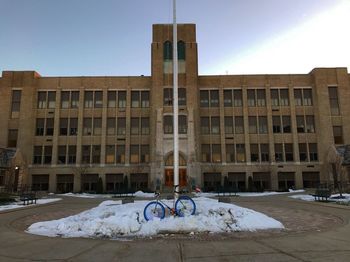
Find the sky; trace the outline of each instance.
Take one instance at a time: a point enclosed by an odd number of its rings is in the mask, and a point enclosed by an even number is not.
[[[172,23],[172,0],[0,0],[0,71],[9,70],[34,70],[45,76],[124,76],[151,75],[151,57],[152,23]],[[308,73],[315,67],[350,67],[350,0],[177,0],[177,23],[195,23],[197,32],[199,75]]]

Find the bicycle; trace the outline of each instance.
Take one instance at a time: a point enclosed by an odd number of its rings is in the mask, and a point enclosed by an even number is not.
[[[160,199],[160,193],[155,191],[155,195],[156,199],[157,200],[149,202],[144,209],[144,217],[147,221],[152,220],[155,218],[163,219],[165,216],[165,207],[169,210],[171,215],[182,217],[193,215],[195,214],[196,209],[196,205],[194,201],[188,196],[183,195],[183,196],[178,197],[178,198],[175,203],[174,208],[172,208],[165,203],[161,200]]]

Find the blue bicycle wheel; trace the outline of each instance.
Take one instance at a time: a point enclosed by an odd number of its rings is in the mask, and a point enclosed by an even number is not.
[[[175,204],[175,210],[178,216],[183,217],[193,215],[195,214],[196,208],[195,202],[190,197],[186,196],[180,196],[177,200]]]
[[[164,206],[160,203],[156,201],[151,201],[153,202],[148,203],[144,209],[144,217],[147,221],[152,220],[155,218],[163,219],[165,216],[165,210]]]

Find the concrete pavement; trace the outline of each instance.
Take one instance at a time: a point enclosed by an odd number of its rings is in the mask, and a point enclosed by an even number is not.
[[[118,241],[114,240],[76,238],[76,239],[49,238],[25,233],[24,229],[32,223],[39,221],[55,219],[77,213],[95,206],[103,200],[99,199],[64,198],[64,200],[50,204],[26,208],[15,211],[0,213],[0,261],[123,261],[270,261],[350,261],[350,208],[331,204],[310,203],[289,198],[285,195],[277,195],[257,198],[249,197],[240,197],[232,198],[233,203],[260,211],[281,221],[285,226],[287,230],[236,233],[215,235],[211,234],[204,234],[193,236],[172,236]]]

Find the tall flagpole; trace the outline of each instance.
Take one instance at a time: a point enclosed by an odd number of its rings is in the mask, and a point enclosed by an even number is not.
[[[178,63],[177,40],[177,34],[176,11],[176,0],[173,0],[173,119],[174,125],[173,123],[174,143],[174,150],[173,154],[174,158],[174,204],[178,197],[179,187],[179,156],[178,139],[179,141],[178,134]]]

